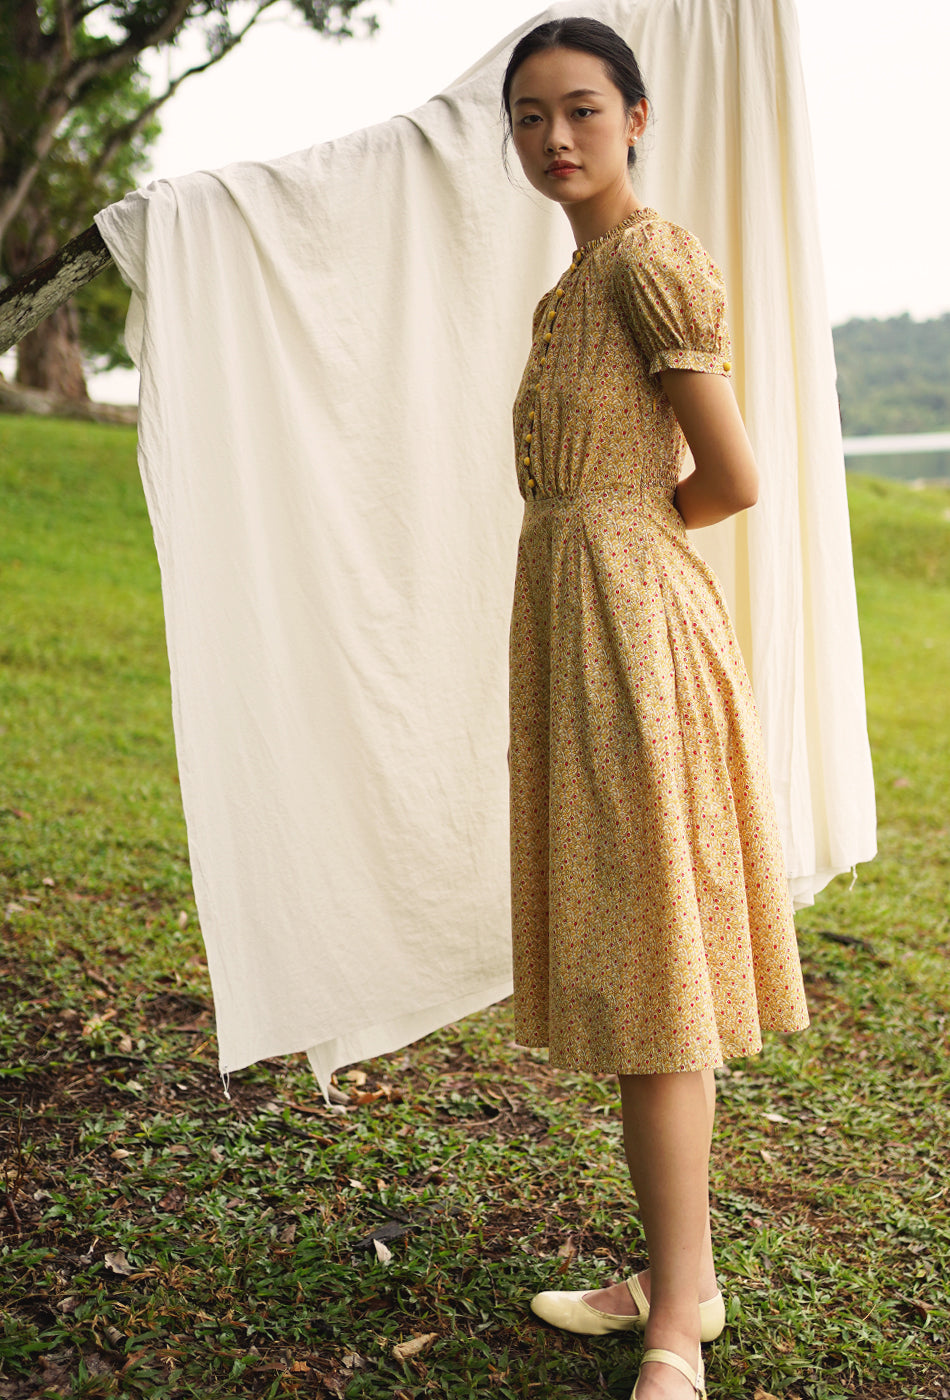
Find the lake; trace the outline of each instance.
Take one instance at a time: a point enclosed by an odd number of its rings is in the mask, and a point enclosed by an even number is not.
[[[844,439],[844,450],[847,469],[869,475],[883,476],[905,480],[919,479],[946,482],[950,482],[950,432],[884,435]]]

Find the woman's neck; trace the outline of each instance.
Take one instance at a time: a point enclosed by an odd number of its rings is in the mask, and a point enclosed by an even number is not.
[[[564,206],[570,223],[578,247],[607,233],[643,206],[625,181],[625,188],[621,191],[612,191],[579,204]]]

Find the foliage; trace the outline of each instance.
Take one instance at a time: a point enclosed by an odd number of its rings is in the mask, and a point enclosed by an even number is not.
[[[611,1082],[548,1070],[542,1055],[516,1048],[506,1004],[339,1076],[340,1104],[324,1106],[300,1057],[235,1075],[227,1103],[217,1080],[207,975],[196,925],[175,771],[157,569],[134,465],[134,436],[126,430],[0,419],[0,487],[10,505],[0,555],[8,629],[0,656],[4,933],[0,988],[0,1090],[8,1132],[0,1278],[0,1397],[306,1398],[475,1400],[628,1396],[640,1355],[637,1338],[576,1339],[536,1324],[525,1305],[536,1288],[596,1286],[642,1262],[642,1240],[621,1156],[618,1106]],[[813,1027],[722,1073],[714,1175],[714,1224],[731,1325],[707,1354],[711,1396],[748,1400],[758,1391],[787,1400],[940,1400],[950,1386],[948,1133],[950,976],[947,960],[950,801],[948,494],[853,478],[849,483],[879,802],[881,857],[839,881],[799,921]],[[420,1350],[402,1359],[394,1348],[416,1338]]]
[[[888,319],[853,319],[833,330],[844,433],[853,436],[950,430],[950,312],[922,323],[913,320],[906,314]]]
[[[126,143],[183,81],[219,61],[278,0],[94,0],[56,0],[8,0],[0,10],[0,241],[15,216],[31,198],[35,181],[49,154],[50,144],[73,114],[98,100],[96,94],[104,84],[138,70],[141,55],[152,49],[167,50],[188,30],[198,28],[204,35],[206,54],[200,62],[178,71],[132,123],[120,113],[107,132],[113,150]],[[363,0],[286,0],[286,4],[318,32],[339,38],[353,34],[353,20]],[[364,27],[371,31],[376,20],[366,17]]]
[[[94,212],[133,186],[144,167],[147,148],[158,129],[155,114],[183,82],[219,62],[278,0],[65,0],[6,0],[0,7],[0,276],[7,279],[21,275],[86,225]],[[35,386],[55,390],[60,386],[43,382],[48,375],[69,380],[74,396],[82,390],[71,318],[61,316],[33,333],[34,354],[20,356],[21,378],[25,364],[34,364]],[[373,31],[375,20],[360,10],[367,0],[281,0],[285,14],[293,13],[318,32],[338,39],[352,34],[358,17],[364,31]],[[108,328],[115,319],[118,282],[113,276],[111,289],[88,292],[80,303],[93,321],[87,343],[94,359],[105,365],[123,362],[123,353]],[[180,64],[159,93],[150,93],[141,65],[142,55],[153,50],[172,51],[177,40],[195,29],[204,35],[205,55],[189,67]],[[35,351],[56,344],[61,353],[45,357]]]
[[[49,234],[47,245],[61,242],[90,224],[95,213],[141,183],[149,164],[149,150],[160,132],[160,121],[154,115],[138,127],[139,116],[152,102],[147,76],[136,66],[106,76],[90,90],[83,104],[71,113],[59,131],[36,182],[28,211],[32,225],[28,239],[35,248]],[[76,295],[83,355],[89,367],[99,370],[131,365],[122,337],[129,295],[115,267],[111,266]],[[112,133],[124,127],[135,134],[116,147]]]

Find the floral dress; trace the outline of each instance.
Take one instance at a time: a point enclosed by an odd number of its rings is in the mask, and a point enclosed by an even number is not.
[[[511,837],[516,1037],[523,1045],[548,1046],[553,1065],[600,1073],[653,1073],[705,1069],[761,1048],[761,1029],[800,1030],[808,1021],[784,864],[751,686],[717,580],[692,547],[672,500],[687,446],[659,376],[667,368],[727,374],[731,368],[723,279],[695,237],[642,208],[609,233],[576,251],[570,267],[536,309],[533,345],[513,411],[519,481],[525,501],[511,629]]]

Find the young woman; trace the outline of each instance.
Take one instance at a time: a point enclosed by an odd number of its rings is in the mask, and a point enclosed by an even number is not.
[[[636,59],[616,33],[596,21],[569,18],[542,25],[518,42],[502,88],[509,133],[528,181],[564,209],[578,245],[570,266],[536,309],[533,345],[514,410],[518,479],[525,502],[511,634],[511,798],[516,1035],[523,1044],[548,1046],[555,1066],[619,1075],[626,1155],[646,1237],[650,1268],[640,1276],[591,1293],[543,1293],[531,1302],[539,1317],[579,1333],[646,1327],[636,1400],[692,1400],[705,1394],[700,1342],[717,1336],[725,1323],[710,1239],[708,1175],[717,1065],[761,1048],[760,1028],[790,1031],[808,1024],[790,904],[752,693],[717,581],[690,545],[685,529],[712,524],[755,504],[759,476],[729,381],[730,353],[722,278],[696,239],[638,202],[628,176],[649,110]],[[695,468],[679,480],[688,442]]]

